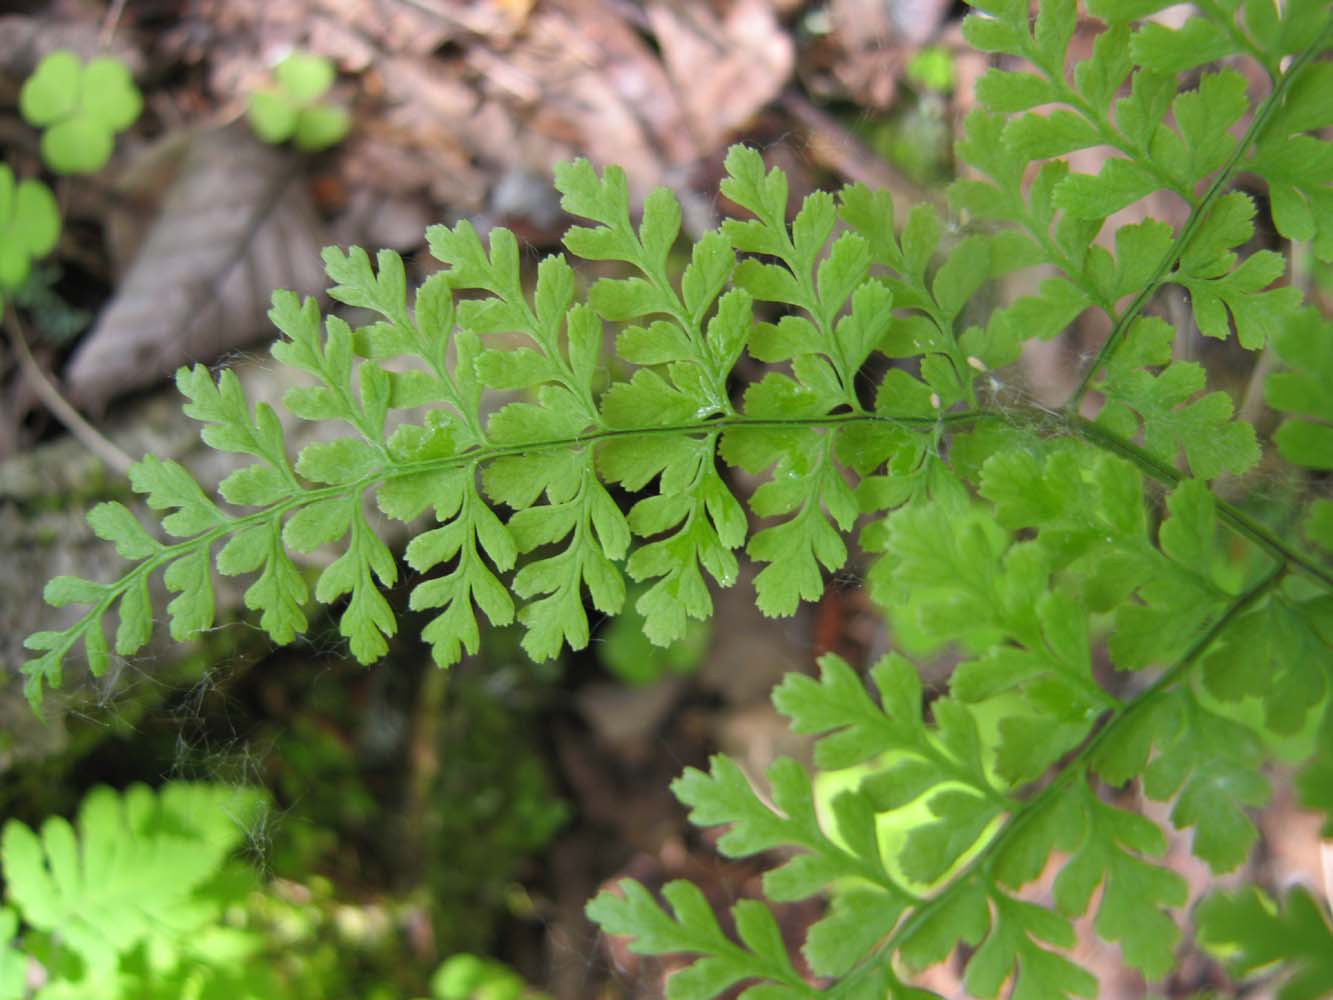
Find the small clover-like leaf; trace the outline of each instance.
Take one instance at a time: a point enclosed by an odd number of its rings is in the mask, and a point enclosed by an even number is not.
[[[292,51],[273,68],[275,86],[260,88],[250,94],[248,116],[255,133],[266,142],[279,143],[291,139],[304,152],[318,152],[339,143],[348,132],[351,122],[347,109],[322,101],[335,79],[334,65],[325,57],[300,51]]]
[[[27,278],[32,262],[50,252],[57,243],[61,228],[60,213],[52,191],[39,181],[28,179],[16,182],[9,164],[0,163],[0,291],[10,291],[22,285]]]
[[[52,169],[62,173],[92,173],[102,168],[110,158],[116,133],[124,131],[137,119],[142,109],[142,99],[126,65],[119,60],[103,57],[85,63],[72,51],[59,50],[46,55],[20,90],[20,111],[29,122],[44,129],[41,146],[43,157]]]
[[[289,53],[274,66],[273,73],[275,79],[291,98],[298,103],[311,103],[322,97],[334,83],[335,73],[332,63],[325,57],[297,50]]]

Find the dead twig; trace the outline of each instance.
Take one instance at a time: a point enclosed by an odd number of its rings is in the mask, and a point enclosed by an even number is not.
[[[120,475],[125,476],[134,462],[132,458],[89,423],[52,383],[41,369],[32,354],[16,311],[10,305],[4,309],[4,328],[19,362],[24,378],[48,409],[78,441]]]
[[[99,37],[99,47],[103,50],[108,49],[126,5],[126,0],[113,0],[104,17]]]
[[[864,183],[870,188],[890,191],[896,200],[908,205],[938,198],[896,170],[854,134],[830,115],[793,89],[787,89],[779,100],[780,106],[806,129],[811,153],[827,166],[850,181]]]

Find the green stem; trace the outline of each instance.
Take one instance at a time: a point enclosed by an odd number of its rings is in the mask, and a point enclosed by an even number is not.
[[[1069,414],[1076,414],[1095,377],[1107,364],[1124,338],[1129,328],[1167,277],[1202,225],[1210,209],[1228,188],[1241,160],[1257,141],[1284,98],[1294,79],[1307,62],[1322,50],[1333,29],[1331,23],[1310,46],[1294,59],[1286,72],[1277,80],[1271,93],[1259,106],[1244,136],[1235,146],[1227,160],[1216,174],[1207,191],[1176,236],[1170,249],[1158,264],[1150,278],[1116,322],[1110,334],[1064,407]]]
[[[1171,191],[1179,196],[1193,208],[1196,204],[1188,187],[1164,170],[1150,152],[1131,142],[1112,126],[1108,118],[1097,110],[1066,82],[1063,76],[1054,76],[1043,68],[1052,84],[1060,91],[1060,99],[1072,107],[1095,127],[1104,144],[1123,153],[1136,164],[1145,168],[1158,180],[1162,188]]]
[[[1081,438],[1095,446],[1129,460],[1152,479],[1172,487],[1186,477],[1130,441],[1081,416],[1033,408],[1018,408],[1002,412],[980,409],[954,411],[934,417],[892,417],[870,413],[849,413],[807,418],[754,418],[736,415],[696,423],[639,428],[599,429],[569,438],[490,448],[482,455],[475,450],[447,458],[400,465],[375,477],[381,479],[445,469],[467,462],[484,463],[497,458],[537,451],[569,448],[629,437],[671,437],[694,433],[715,433],[733,429],[828,429],[855,424],[883,424],[933,430],[964,427],[987,420],[1025,423],[1042,432],[1062,431]],[[1228,525],[1275,557],[1296,567],[1333,589],[1333,570],[1283,540],[1230,503],[1217,498],[1218,516]]]
[[[1104,724],[1080,749],[1053,781],[1025,803],[1009,822],[945,888],[909,916],[882,940],[854,971],[837,982],[826,994],[830,997],[854,996],[860,979],[873,973],[881,965],[889,962],[902,943],[934,913],[949,903],[959,888],[978,876],[987,876],[1002,851],[1050,802],[1067,793],[1074,781],[1084,779],[1096,753],[1115,732],[1165,690],[1175,685],[1232,622],[1277,585],[1285,574],[1285,567],[1279,564],[1231,604],[1217,622],[1195,641],[1183,656],[1134,699],[1108,715]]]
[[[348,496],[352,490],[361,493],[386,478],[380,470],[349,484],[340,484],[302,492],[261,510],[229,520],[205,532],[176,543],[162,545],[157,551],[134,566],[124,575],[108,585],[100,600],[64,632],[68,640],[61,646],[61,657],[66,654],[90,627],[96,627],[101,618],[120,597],[140,580],[175,560],[201,547],[210,547],[217,541],[284,515],[311,503]]]
[[[964,428],[983,421],[1021,422],[1042,433],[1065,432],[1131,462],[1148,477],[1172,487],[1185,478],[1178,471],[1139,446],[1085,418],[1034,408],[1017,408],[1002,412],[979,409],[954,411],[933,416],[888,416],[870,413],[845,413],[817,417],[757,418],[735,415],[686,424],[631,428],[597,428],[572,437],[468,450],[454,456],[383,466],[350,483],[304,490],[274,505],[227,521],[194,537],[166,546],[138,564],[108,588],[105,598],[71,629],[80,631],[96,614],[105,611],[132,583],[199,546],[208,545],[248,528],[314,503],[367,490],[388,481],[409,476],[450,470],[463,465],[478,466],[500,458],[537,452],[585,447],[606,441],[637,437],[648,438],[706,434],[713,439],[727,430],[799,429],[830,430],[843,426],[881,424],[936,432]],[[1230,503],[1216,499],[1219,519],[1282,563],[1298,569],[1333,590],[1333,571],[1281,538]]]
[[[1219,518],[1231,528],[1263,549],[1276,559],[1295,567],[1333,589],[1333,570],[1282,540],[1270,530],[1232,504],[1215,497],[1215,505]],[[1174,486],[1186,478],[1169,464],[1151,455],[1138,445],[1119,436],[1092,421],[1076,415],[1067,415],[1065,425],[1070,432],[1096,446],[1133,462],[1142,472],[1164,485]]]
[[[726,430],[798,429],[831,430],[848,425],[884,425],[914,428],[938,437],[948,429],[958,429],[991,420],[1022,424],[1039,434],[1065,434],[1077,437],[1093,446],[1126,459],[1147,476],[1169,487],[1186,478],[1168,463],[1152,455],[1138,445],[1079,415],[1026,407],[1003,411],[969,409],[929,416],[890,416],[861,412],[794,418],[757,418],[733,415],[685,424],[631,428],[595,428],[571,437],[509,445],[470,449],[454,456],[418,462],[387,464],[350,483],[303,490],[271,506],[230,520],[196,536],[161,548],[107,587],[102,599],[66,631],[61,656],[136,582],[182,555],[315,502],[358,494],[396,478],[451,470],[464,465],[475,467],[500,458],[544,451],[587,447],[605,441],[629,438],[675,437],[694,434],[707,435],[713,441]],[[1215,498],[1219,518],[1233,530],[1261,548],[1286,568],[1297,569],[1333,592],[1333,569],[1285,540],[1231,504]]]

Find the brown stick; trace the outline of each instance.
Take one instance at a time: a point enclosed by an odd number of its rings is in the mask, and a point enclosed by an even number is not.
[[[64,397],[47,377],[33,357],[16,311],[11,306],[4,309],[4,327],[18,359],[24,378],[52,414],[70,433],[109,467],[124,477],[135,461],[87,421]]]

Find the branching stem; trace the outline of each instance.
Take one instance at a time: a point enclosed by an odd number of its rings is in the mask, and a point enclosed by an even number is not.
[[[1293,81],[1308,62],[1327,47],[1333,28],[1332,20],[1315,41],[1295,58],[1287,69],[1276,81],[1272,91],[1258,107],[1243,137],[1237,142],[1227,160],[1216,173],[1208,189],[1177,234],[1169,250],[1159,263],[1151,276],[1117,320],[1110,334],[1064,407],[1069,414],[1076,415],[1096,376],[1111,359],[1130,327],[1168,276],[1204,222],[1210,209],[1229,188],[1242,159],[1248,154],[1281,104]]]
[[[923,904],[898,925],[853,971],[841,979],[828,994],[831,999],[855,994],[862,978],[875,972],[891,959],[902,943],[934,913],[948,903],[960,887],[979,876],[986,876],[1002,850],[1049,803],[1066,794],[1075,780],[1084,780],[1095,754],[1116,731],[1160,694],[1177,684],[1202,655],[1236,618],[1267,594],[1285,576],[1286,568],[1279,564],[1232,602],[1218,620],[1193,643],[1186,653],[1137,696],[1111,712],[1104,722],[1049,784],[1027,801],[983,849],[939,893]]]

